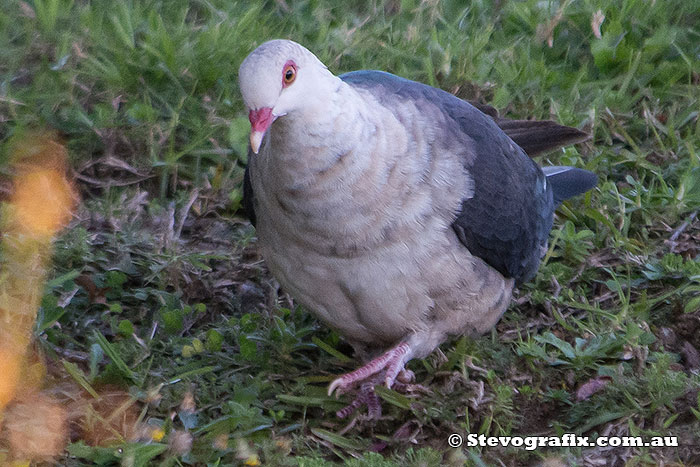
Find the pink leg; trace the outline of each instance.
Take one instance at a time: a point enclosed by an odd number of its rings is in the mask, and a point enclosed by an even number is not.
[[[386,352],[380,356],[354,371],[341,376],[333,381],[330,385],[328,391],[329,397],[337,389],[337,395],[347,391],[351,386],[368,378],[373,375],[385,371],[384,381],[385,385],[390,388],[393,384],[400,372],[404,369],[404,365],[411,357],[411,347],[407,342],[402,343]]]

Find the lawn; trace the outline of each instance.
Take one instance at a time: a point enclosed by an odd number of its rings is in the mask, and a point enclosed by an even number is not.
[[[0,298],[12,295],[12,287],[37,287],[20,294],[36,316],[31,347],[13,398],[0,416],[0,465],[28,465],[29,460],[67,465],[270,465],[274,466],[609,465],[700,465],[700,2],[696,0],[476,0],[472,2],[426,0],[320,1],[137,0],[118,2],[103,0],[9,0],[0,12],[0,197],[7,202],[14,194],[19,158],[64,150],[79,199],[68,225],[35,255],[16,254],[15,232],[4,223],[0,228]],[[241,201],[249,124],[237,87],[237,66],[254,47],[270,38],[290,38],[308,47],[336,74],[361,68],[380,69],[444,89],[458,96],[494,106],[506,117],[552,119],[591,133],[589,141],[537,158],[541,165],[571,165],[591,170],[600,177],[597,189],[565,203],[557,212],[548,250],[536,278],[518,290],[508,312],[490,335],[449,341],[427,358],[409,363],[418,378],[408,393],[382,389],[383,418],[372,422],[357,414],[341,420],[334,413],[348,402],[326,396],[327,383],[358,364],[344,340],[301,308],[273,281],[256,249],[255,231],[242,214]],[[448,447],[450,433],[502,436],[677,436],[679,447],[555,447],[535,450],[513,447]],[[0,336],[7,335],[16,309],[0,308]],[[11,378],[0,374],[0,390]]]

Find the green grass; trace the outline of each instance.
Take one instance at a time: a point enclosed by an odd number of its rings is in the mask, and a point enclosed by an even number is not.
[[[36,0],[32,3],[10,1],[0,14],[0,185],[8,187],[10,148],[37,129],[56,129],[67,144],[83,200],[73,222],[57,241],[52,279],[47,285],[36,327],[39,348],[49,363],[50,380],[92,392],[124,391],[138,423],[165,430],[162,441],[120,433],[110,447],[89,447],[90,435],[76,428],[62,463],[240,465],[256,456],[265,465],[321,466],[331,462],[377,466],[529,464],[543,460],[583,465],[584,459],[624,460],[633,465],[700,461],[700,379],[698,375],[700,338],[700,3],[696,0],[473,1],[375,0],[359,7],[337,1],[263,2],[134,0],[130,1]],[[279,292],[256,252],[254,232],[239,213],[249,125],[235,81],[239,63],[258,43],[281,36],[303,43],[336,73],[362,68],[382,69],[496,106],[508,118],[549,118],[590,131],[591,141],[545,156],[539,163],[585,167],[599,175],[599,188],[560,207],[547,254],[537,278],[522,288],[495,332],[477,339],[462,338],[442,346],[442,353],[410,364],[424,390],[409,395],[382,390],[385,417],[377,423],[339,421],[333,413],[344,404],[324,395],[329,380],[356,364],[346,343]],[[560,433],[678,435],[684,448],[609,450],[558,448],[534,451],[512,448],[448,448],[447,437],[452,432],[552,436]],[[607,378],[603,389],[578,401],[577,388],[597,378]],[[598,9],[605,17],[597,39],[590,22]],[[9,452],[0,443],[0,462]]]

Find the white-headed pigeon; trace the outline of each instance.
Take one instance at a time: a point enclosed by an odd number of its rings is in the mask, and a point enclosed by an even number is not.
[[[499,119],[490,107],[478,108],[442,90],[379,71],[355,71],[336,77],[307,48],[286,39],[264,42],[245,59],[239,69],[240,89],[251,121],[251,150],[244,182],[244,205],[257,231],[259,249],[274,277],[296,300],[345,337],[364,359],[384,352],[355,371],[333,380],[328,393],[361,387],[353,407],[376,398],[371,388],[381,381],[391,388],[409,360],[426,356],[451,335],[480,334],[493,327],[508,307],[514,286],[534,277],[545,250],[556,206],[564,200],[593,188],[598,180],[593,173],[572,167],[540,167],[527,156],[585,139],[585,133],[553,123]]]

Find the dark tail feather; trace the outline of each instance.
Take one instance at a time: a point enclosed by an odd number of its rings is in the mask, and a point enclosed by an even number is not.
[[[590,135],[575,128],[564,126],[550,120],[543,121],[529,120],[513,120],[500,117],[497,109],[489,105],[476,102],[468,101],[479,110],[492,118],[507,135],[531,157],[543,153],[555,150],[559,148],[586,140]]]
[[[499,119],[499,113],[497,109],[487,104],[483,104],[475,101],[469,101],[469,103],[475,107],[480,111],[485,114],[491,117],[496,121],[500,120]]]
[[[593,173],[584,169],[562,166],[549,166],[542,169],[547,178],[547,182],[551,185],[556,206],[565,200],[589,190],[597,185],[597,176]]]
[[[519,146],[530,156],[534,156],[546,152],[552,151],[565,146],[586,140],[589,136],[588,134],[572,127],[564,126],[552,121],[512,120],[497,118],[496,122],[503,131]]]

